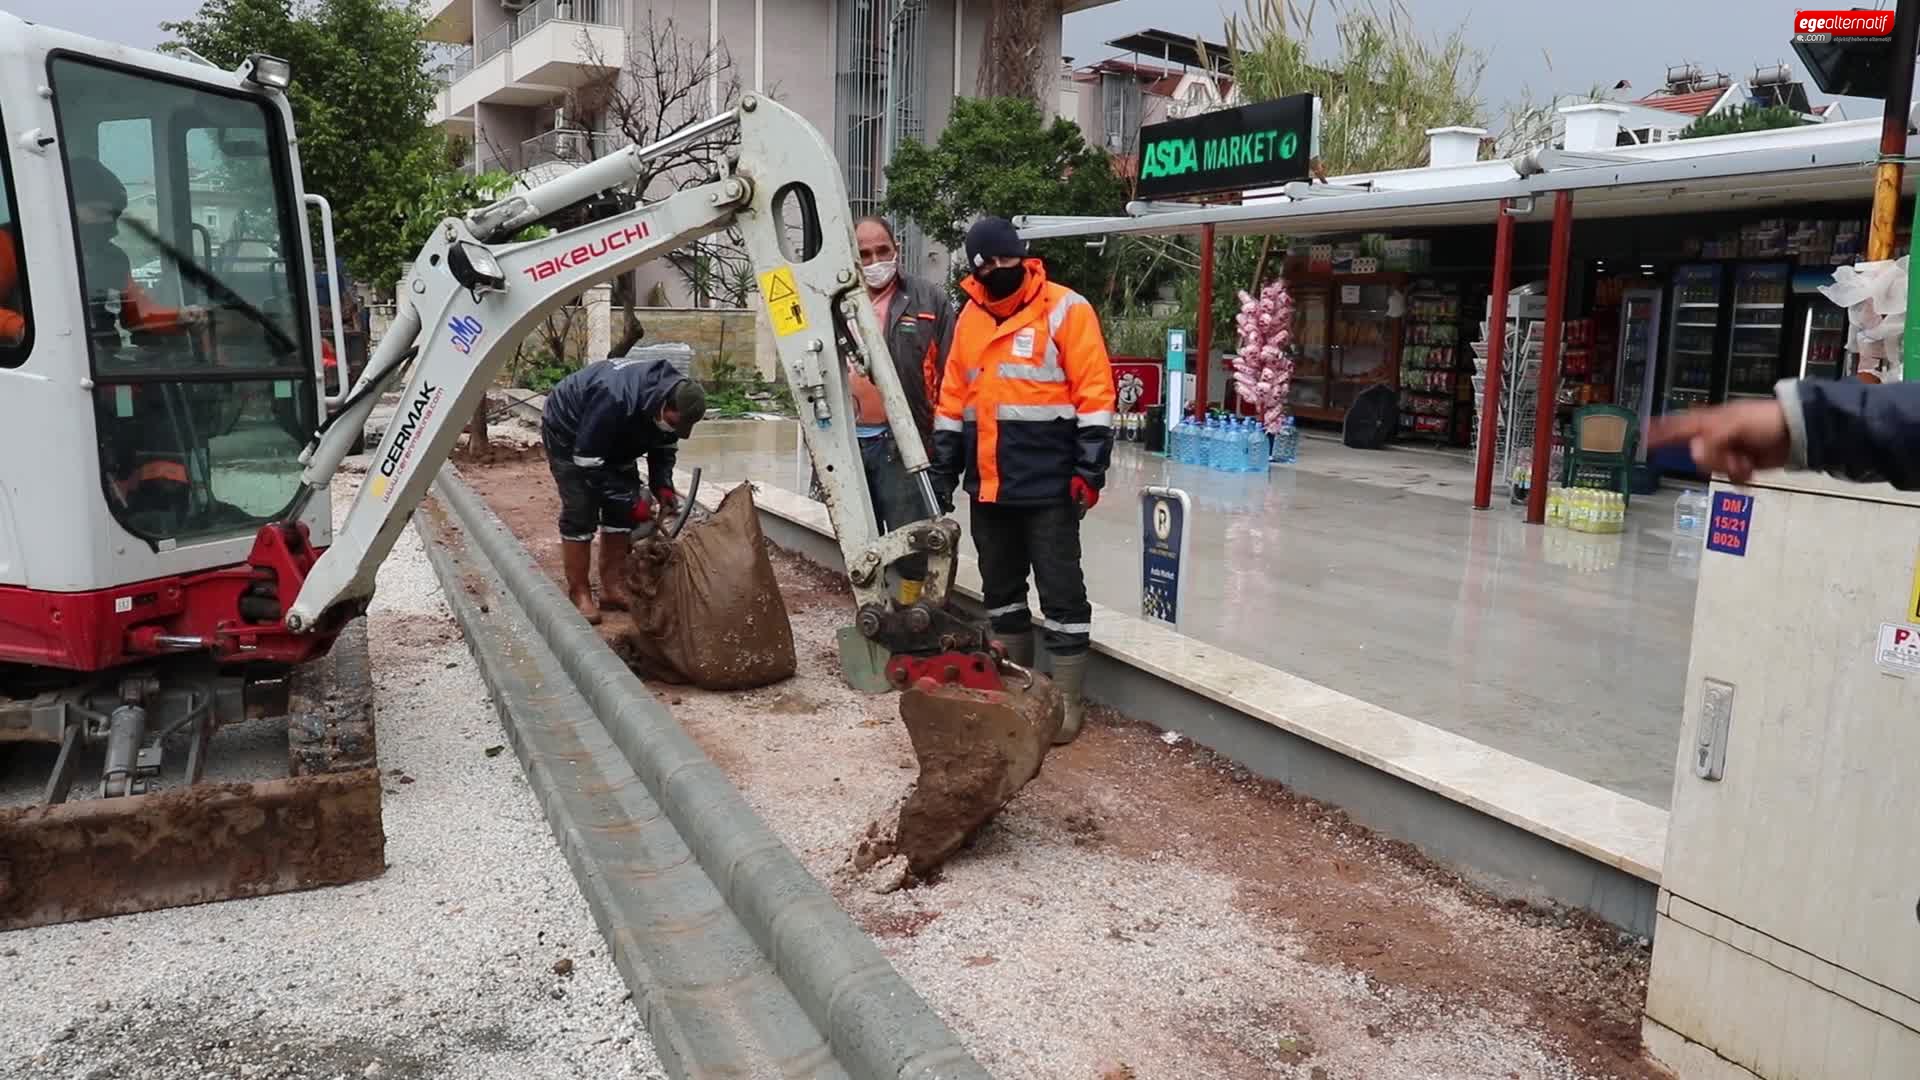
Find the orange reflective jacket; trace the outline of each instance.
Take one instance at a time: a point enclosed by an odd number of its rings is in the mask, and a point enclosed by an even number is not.
[[[1007,505],[1036,505],[1069,500],[1071,479],[1077,475],[1098,490],[1102,485],[1111,454],[1115,386],[1098,319],[1088,301],[1072,290],[1048,281],[1041,261],[1029,258],[1025,283],[1015,295],[992,303],[971,275],[961,285],[972,299],[957,316],[935,416],[933,472],[950,489],[965,468],[966,489],[977,501]]]

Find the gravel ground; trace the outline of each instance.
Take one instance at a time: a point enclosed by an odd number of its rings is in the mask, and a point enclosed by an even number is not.
[[[371,620],[389,869],[380,879],[344,887],[0,934],[0,1075],[13,1080],[52,1078],[415,1078],[419,1080],[664,1077],[639,1018],[512,754],[486,755],[506,740],[414,532],[408,529],[381,571]]]
[[[1005,1077],[1114,1080],[1172,1077],[1224,1080],[1590,1080],[1660,1076],[1638,1053],[1638,1023],[1647,965],[1646,946],[1572,914],[1509,908],[1427,863],[1406,846],[1385,840],[1160,728],[1096,710],[1079,741],[1050,755],[1043,773],[935,881],[893,893],[876,892],[885,873],[854,874],[846,858],[871,822],[890,822],[916,767],[892,695],[859,696],[838,679],[832,632],[850,615],[848,595],[832,575],[778,552],[774,562],[792,619],[800,668],[796,678],[758,691],[725,695],[663,685],[653,688],[762,815],[989,1068]],[[551,571],[553,497],[544,464],[529,458],[464,472]],[[601,631],[617,640],[623,619],[611,618]]]

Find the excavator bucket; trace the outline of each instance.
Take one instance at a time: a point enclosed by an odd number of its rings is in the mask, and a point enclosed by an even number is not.
[[[902,695],[901,711],[919,766],[918,777],[901,810],[892,847],[895,854],[905,855],[910,872],[922,878],[940,866],[1037,774],[1064,716],[1063,697],[1048,679],[1028,673],[1026,686],[983,689],[923,677]]]

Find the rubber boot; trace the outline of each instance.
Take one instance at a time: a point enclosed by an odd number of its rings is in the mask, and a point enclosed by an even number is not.
[[[599,608],[601,612],[621,612],[630,610],[630,597],[625,584],[625,575],[631,544],[631,537],[622,533],[602,532],[599,536],[600,547],[598,564],[600,588]]]
[[[590,541],[562,541],[562,560],[568,597],[576,608],[591,625],[600,625],[602,618],[594,603],[590,580],[592,550]]]
[[[1012,662],[1030,670],[1034,667],[1036,660],[1036,646],[1033,631],[1029,629],[999,639],[1006,648],[1007,658]]]
[[[1061,725],[1053,740],[1053,745],[1063,745],[1072,742],[1081,730],[1085,713],[1083,688],[1089,653],[1082,653],[1075,655],[1053,657],[1052,680],[1063,696],[1065,708]]]

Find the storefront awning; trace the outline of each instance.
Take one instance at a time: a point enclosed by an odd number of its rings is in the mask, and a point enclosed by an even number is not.
[[[1309,196],[1243,205],[1171,210],[1156,208],[1137,216],[1069,219],[1015,218],[1023,236],[1032,239],[1111,235],[1165,235],[1195,233],[1208,224],[1222,235],[1280,233],[1293,236],[1493,224],[1499,199],[1521,199],[1517,221],[1549,221],[1553,191],[1577,191],[1576,216],[1582,219],[1782,208],[1799,204],[1871,198],[1872,168],[1878,156],[1877,124],[1861,124],[1861,138],[1792,141],[1728,151],[1656,158],[1539,153],[1538,166],[1546,170],[1524,177],[1509,168],[1510,179],[1383,190],[1397,179],[1433,183],[1439,170],[1415,170],[1370,178],[1362,188],[1332,195],[1316,184]],[[1458,169],[1477,178],[1493,172],[1483,164]],[[1906,191],[1914,192],[1913,170],[1908,170]]]

